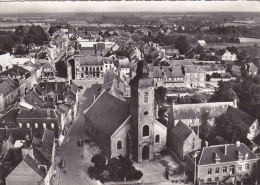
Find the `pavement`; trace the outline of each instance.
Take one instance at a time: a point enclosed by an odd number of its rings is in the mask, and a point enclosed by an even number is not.
[[[99,85],[94,81],[86,80],[78,82],[74,82],[77,84],[83,86],[83,88],[79,94],[79,113],[78,117],[75,121],[70,129],[71,129],[66,136],[64,140],[65,142],[64,146],[61,149],[61,151],[57,151],[56,155],[58,160],[57,163],[59,162],[59,158],[65,160],[66,167],[67,171],[65,175],[64,169],[60,169],[57,165],[56,170],[56,180],[55,185],[95,185],[100,184],[100,182],[92,179],[88,176],[88,167],[92,166],[92,163],[89,163],[82,155],[84,151],[85,156],[88,153],[87,150],[82,150],[86,147],[81,147],[77,145],[77,138],[85,138],[84,122],[85,122],[84,118],[83,111],[92,104],[94,99],[94,94],[98,97],[98,92],[97,90]]]

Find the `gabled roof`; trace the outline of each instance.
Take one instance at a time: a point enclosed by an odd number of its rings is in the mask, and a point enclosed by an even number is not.
[[[110,136],[123,124],[130,115],[130,105],[121,100],[111,95],[105,91],[103,91],[103,92],[85,113],[85,118],[98,128],[100,130],[107,135]]]
[[[80,64],[83,65],[102,65],[103,67],[103,61],[106,60],[110,60],[112,61],[113,59],[109,57],[95,56],[79,56],[81,57],[77,57]]]
[[[35,159],[34,159],[29,155],[27,154],[24,158],[23,160],[37,173],[43,178],[46,176],[46,173],[40,169]]]
[[[218,162],[222,163],[238,161],[238,159],[237,155],[239,151],[242,155],[244,160],[247,153],[248,155],[247,160],[254,159],[258,159],[258,158],[244,143],[240,143],[239,147],[238,145],[237,147],[236,144],[230,144],[226,145],[226,156],[225,153],[224,155],[225,145],[221,145],[206,147],[203,148],[200,159],[198,165],[203,165],[216,164],[216,163],[213,157],[214,153],[218,155],[220,159],[220,161]]]
[[[7,142],[8,140],[11,144],[15,145],[14,144],[16,140],[11,134],[10,134],[8,138],[7,137]]]
[[[0,94],[3,94],[4,97],[8,95],[13,92],[13,90],[6,82],[2,82],[1,84],[0,82]]]
[[[16,123],[17,113],[18,115],[18,109],[16,108],[12,108],[5,113],[5,114],[0,117],[0,124],[1,126],[5,126],[6,123]]]
[[[49,118],[53,119],[57,118],[55,114],[53,109],[42,109],[38,108],[40,109],[34,109],[30,110],[26,109],[20,109],[20,113],[19,111],[17,118],[28,118],[43,119],[47,119],[48,112],[49,110]]]
[[[182,142],[184,141],[189,137],[193,130],[186,125],[186,124],[181,121],[179,121],[175,127],[173,127],[170,131],[172,135],[173,133],[176,137],[176,138],[180,139],[178,140]]]

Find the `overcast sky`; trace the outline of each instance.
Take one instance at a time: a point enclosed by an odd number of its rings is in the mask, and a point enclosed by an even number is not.
[[[40,12],[140,12],[144,11],[161,12],[171,12],[194,11],[223,11],[227,12],[231,11],[236,12],[260,12],[260,2],[254,1],[177,1],[162,1],[164,2],[156,1],[116,1],[118,2],[98,1],[94,2],[92,1],[62,2],[52,2],[48,1],[36,2],[30,2],[0,2],[0,13],[27,13],[31,12],[35,13]]]

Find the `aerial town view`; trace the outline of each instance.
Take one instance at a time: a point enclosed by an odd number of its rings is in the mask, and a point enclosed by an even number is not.
[[[24,2],[0,2],[0,185],[172,185],[260,185],[260,2],[252,1],[219,1],[214,3],[207,1],[97,1],[61,2],[41,1],[33,2]]]

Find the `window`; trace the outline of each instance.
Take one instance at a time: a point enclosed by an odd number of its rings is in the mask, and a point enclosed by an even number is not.
[[[148,94],[149,96],[148,92],[145,92],[144,95],[144,103],[148,103]]]
[[[215,173],[218,174],[219,174],[219,167],[216,167],[215,169]]]
[[[35,123],[35,128],[38,128],[38,123]]]
[[[216,182],[219,181],[219,177],[216,177],[215,180]]]
[[[247,172],[245,175],[245,177],[248,177],[249,176]]]
[[[27,123],[27,128],[30,128],[30,123]]]
[[[208,177],[207,182],[211,182],[211,178],[209,178]]]
[[[242,165],[238,165],[238,171],[242,171]]]
[[[117,144],[117,150],[123,149],[122,148],[122,141],[118,141]]]
[[[54,129],[54,123],[51,123],[51,128]]]
[[[155,143],[159,143],[160,142],[160,138],[159,134],[155,136]]]
[[[227,173],[227,167],[225,165],[223,168],[223,173]]]
[[[255,169],[256,167],[256,163],[253,163],[253,164],[252,168]]]
[[[146,124],[143,128],[143,137],[148,136],[149,136],[149,126],[147,125]]]
[[[209,168],[208,170],[208,174],[212,174],[212,168]]]
[[[192,149],[196,148],[195,147],[195,143],[192,143]]]
[[[245,167],[246,170],[249,170],[249,164],[246,164]]]
[[[46,123],[43,123],[43,128],[46,128]]]
[[[148,111],[146,111],[145,110],[144,115],[148,115]]]
[[[20,121],[19,126],[21,129],[22,127],[22,123]]]

